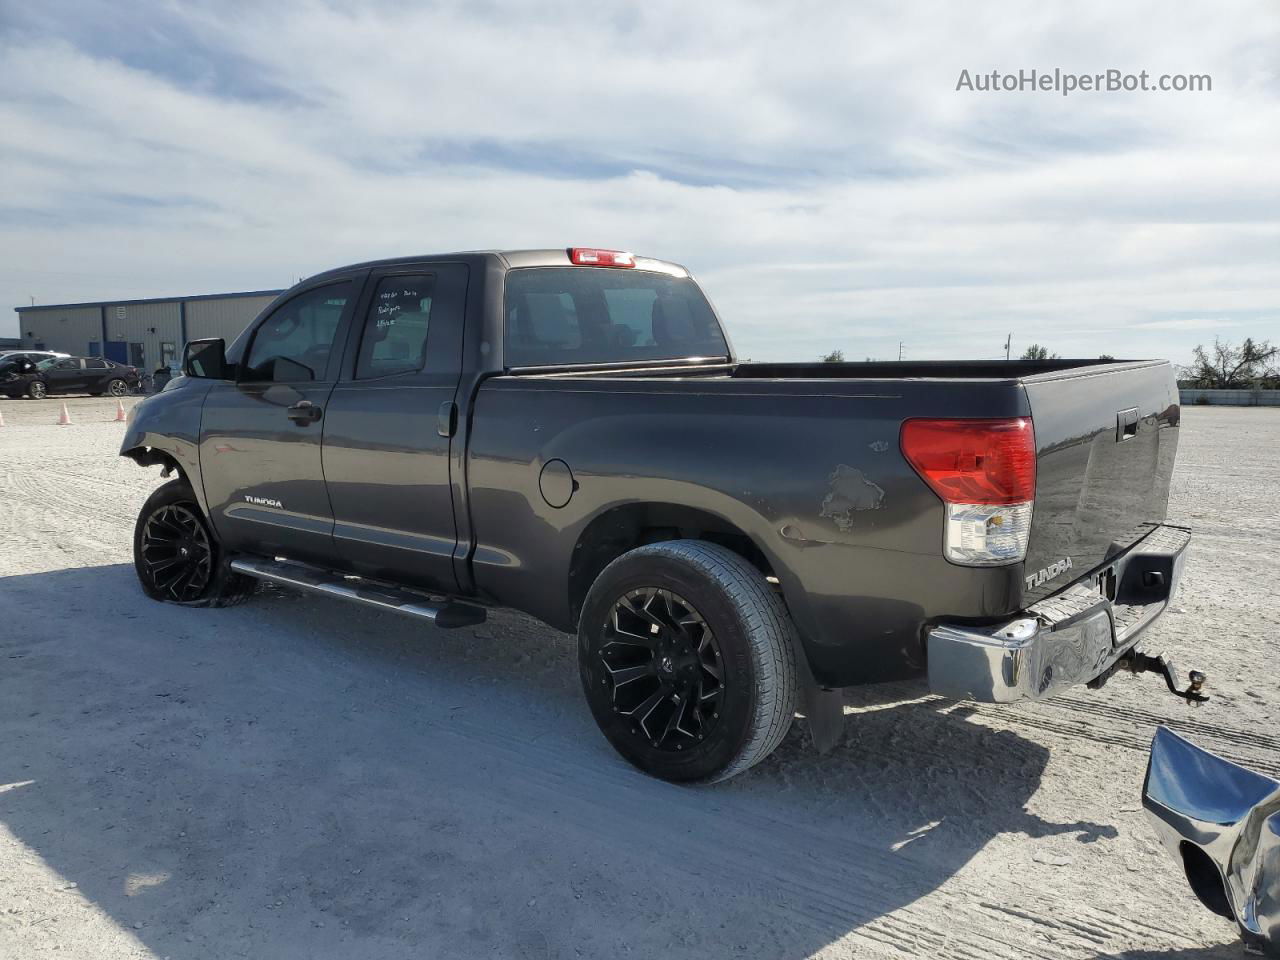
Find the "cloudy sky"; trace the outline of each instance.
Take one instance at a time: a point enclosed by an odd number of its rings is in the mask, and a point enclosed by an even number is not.
[[[1066,356],[1165,356],[1183,362],[1196,342],[1249,335],[1280,339],[1280,5],[1273,0],[1045,4],[839,3],[410,3],[112,3],[0,0],[0,336],[17,332],[12,305],[281,287],[338,263],[394,255],[492,247],[602,245],[677,260],[694,270],[725,317],[743,356],[805,360],[839,347],[851,358],[927,358],[999,356],[1010,331],[1016,353],[1035,340]],[[957,92],[960,73],[1031,70],[1211,75],[1212,92]]]

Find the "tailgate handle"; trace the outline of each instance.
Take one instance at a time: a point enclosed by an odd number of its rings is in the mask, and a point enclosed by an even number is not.
[[[1136,436],[1140,422],[1138,408],[1134,407],[1117,412],[1116,441],[1121,442]]]

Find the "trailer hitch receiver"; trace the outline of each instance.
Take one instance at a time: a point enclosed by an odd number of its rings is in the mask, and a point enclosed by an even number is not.
[[[1119,661],[1119,666],[1134,673],[1153,672],[1162,676],[1170,692],[1195,706],[1208,700],[1209,696],[1201,691],[1207,680],[1205,673],[1193,670],[1188,672],[1188,686],[1184,689],[1179,689],[1178,671],[1172,660],[1164,655],[1151,656],[1135,650]]]

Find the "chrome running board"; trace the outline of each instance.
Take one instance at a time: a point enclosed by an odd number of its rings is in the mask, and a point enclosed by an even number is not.
[[[382,582],[325,570],[289,560],[242,557],[235,557],[229,563],[233,571],[272,583],[359,603],[369,606],[427,620],[442,628],[454,628],[475,625],[485,621],[486,613],[483,608],[445,599],[435,599],[425,593]]]

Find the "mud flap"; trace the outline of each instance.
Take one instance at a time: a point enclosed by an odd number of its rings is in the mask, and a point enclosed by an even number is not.
[[[841,691],[822,687],[816,682],[803,650],[797,642],[797,680],[800,686],[801,702],[804,717],[807,721],[814,746],[820,754],[827,754],[841,741],[844,730],[843,697]]]

